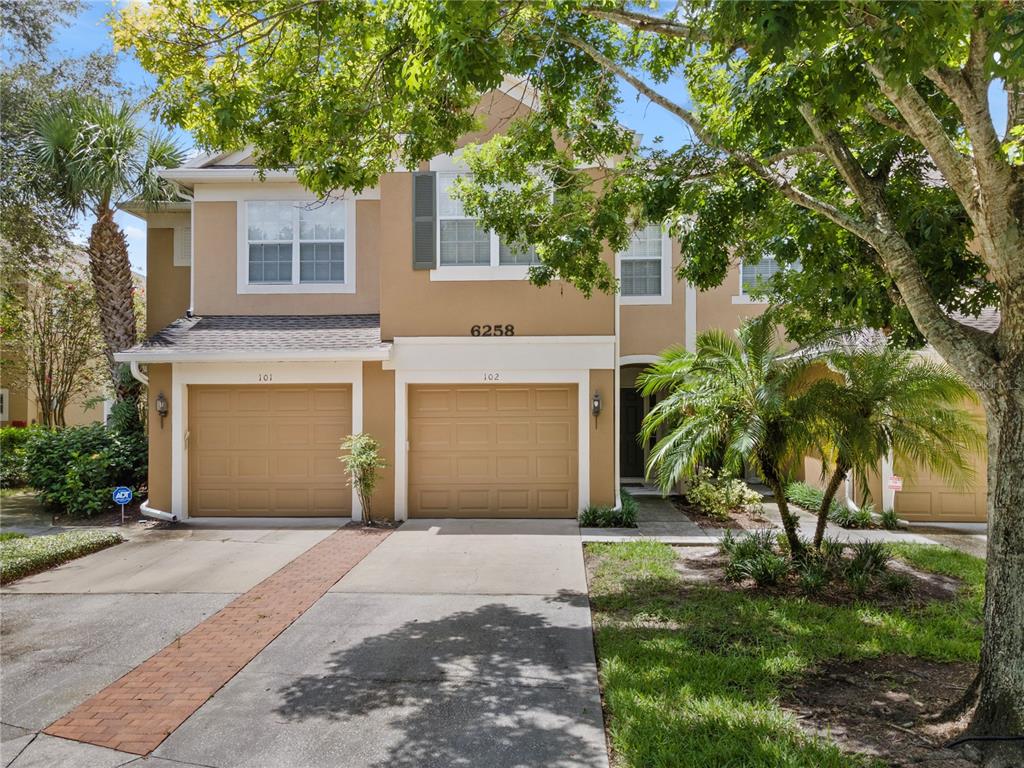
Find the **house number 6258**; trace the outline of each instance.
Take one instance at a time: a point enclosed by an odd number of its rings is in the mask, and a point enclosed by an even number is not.
[[[272,382],[273,378],[272,373],[257,373],[257,381],[261,383],[267,383]]]

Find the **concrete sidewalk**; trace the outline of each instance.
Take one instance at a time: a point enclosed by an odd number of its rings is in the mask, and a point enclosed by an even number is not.
[[[724,529],[702,528],[688,518],[667,498],[644,496],[635,498],[638,504],[638,525],[636,529],[614,528],[582,528],[581,533],[584,542],[624,542],[647,539],[682,546],[709,546],[717,544],[725,533]],[[845,529],[830,522],[826,526],[826,536],[843,542],[878,541],[892,543],[947,544],[938,533],[930,535],[902,530],[866,529]],[[798,516],[800,535],[807,539],[813,538],[817,522],[814,515],[798,509],[792,509]],[[763,505],[766,528],[782,529],[781,518],[777,505],[766,499]],[[743,531],[733,531],[739,535]]]

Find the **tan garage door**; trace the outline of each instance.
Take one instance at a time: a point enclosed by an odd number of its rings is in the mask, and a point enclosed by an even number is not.
[[[956,489],[947,485],[942,478],[928,471],[918,470],[912,478],[905,478],[903,490],[895,493],[895,510],[899,517],[912,521],[985,522],[987,516],[986,501],[986,466],[982,458],[976,464],[976,476],[971,488]]]
[[[189,386],[189,515],[194,516],[347,516],[351,514],[351,492],[338,460],[340,440],[352,430],[351,386],[345,385],[305,386]]]
[[[409,388],[409,513],[411,517],[577,517],[578,470],[577,385],[418,385]]]

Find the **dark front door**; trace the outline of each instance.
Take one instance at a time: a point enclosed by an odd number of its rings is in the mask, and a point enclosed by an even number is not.
[[[638,478],[644,476],[644,454],[643,447],[638,438],[644,414],[644,398],[635,390],[630,388],[621,390],[620,396],[621,412],[620,450],[621,476],[628,478]]]

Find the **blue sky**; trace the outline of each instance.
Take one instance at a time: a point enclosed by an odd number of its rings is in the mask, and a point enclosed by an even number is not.
[[[94,0],[86,4],[83,11],[68,27],[57,30],[52,48],[54,55],[63,54],[80,55],[99,50],[111,51],[113,47],[107,18],[117,7],[126,4],[121,0]],[[677,118],[638,94],[632,87],[622,84],[624,100],[620,114],[622,122],[642,135],[645,143],[649,144],[658,135],[666,138],[661,147],[674,150],[687,141],[689,134],[685,125]],[[140,273],[145,272],[145,223],[133,216],[119,212],[116,217],[126,233],[133,268]],[[120,53],[117,73],[124,83],[138,90],[140,96],[152,89],[156,82],[129,54]],[[1005,96],[999,83],[993,83],[990,93],[994,122],[1001,136],[1006,120],[1006,105]],[[659,89],[664,95],[688,107],[689,102],[683,81],[674,79]],[[192,150],[194,144],[188,134],[180,130],[175,132],[183,146]],[[83,242],[87,231],[83,225],[77,234]]]

